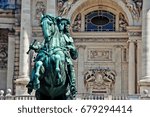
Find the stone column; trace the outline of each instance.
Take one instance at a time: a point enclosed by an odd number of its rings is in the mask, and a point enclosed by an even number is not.
[[[83,75],[84,69],[84,54],[85,46],[80,45],[79,47],[78,45],[78,55],[79,53],[78,60],[78,70],[77,83],[77,90],[79,94],[84,93],[85,93],[84,82],[84,73]]]
[[[141,80],[142,76],[142,41],[143,40],[139,39],[137,41],[137,68],[136,66],[137,70],[136,68],[137,72],[137,81],[138,82]],[[137,86],[137,92],[138,94],[140,89],[139,88],[139,86]],[[139,84],[137,83],[137,85]]]
[[[141,79],[139,83],[140,87],[140,92],[143,96],[143,91],[146,90],[148,90],[149,94],[150,92],[150,4],[149,0],[143,0],[143,4],[142,19],[143,17],[142,22],[142,48],[143,46],[142,50],[143,48],[142,55],[142,81]]]
[[[114,46],[115,48],[115,69],[117,76],[116,75],[115,89],[115,94],[121,94],[121,82],[122,78],[121,73],[122,69],[121,60],[121,46],[117,45],[119,46]]]
[[[56,4],[57,0],[47,0],[47,13],[49,13],[55,16],[57,15],[57,6],[56,8],[57,5]]]
[[[131,94],[129,95],[134,94],[135,94],[135,44],[134,40],[129,40],[129,61],[128,76],[128,94]]]
[[[14,64],[15,52],[15,35],[9,34],[8,37],[8,56],[7,71],[7,84],[6,88],[9,89],[13,89],[12,85],[13,83],[14,68]]]
[[[27,94],[26,90],[27,90],[26,86],[29,81],[29,74],[30,68],[29,66],[30,62],[29,55],[25,53],[28,51],[31,38],[31,0],[22,0],[21,15],[21,27],[20,44],[20,49],[19,66],[19,76],[17,80],[16,81],[16,94],[19,95]]]

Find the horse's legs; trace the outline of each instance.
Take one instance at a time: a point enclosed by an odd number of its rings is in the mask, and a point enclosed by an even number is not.
[[[55,55],[54,59],[55,58],[54,62],[55,61],[56,68],[55,69],[58,80],[58,85],[60,81],[61,83],[61,76],[60,69],[60,65],[61,57],[59,55]]]
[[[40,76],[40,68],[42,67],[43,63],[42,61],[37,61],[35,64],[35,69],[36,67],[35,72],[35,76],[38,77]]]
[[[34,73],[32,75],[34,79],[33,78],[34,89],[36,89],[40,88],[40,83],[39,79],[40,75],[40,70],[43,64],[43,62],[42,61],[38,61],[36,62],[34,68],[35,66],[34,70],[35,69]]]

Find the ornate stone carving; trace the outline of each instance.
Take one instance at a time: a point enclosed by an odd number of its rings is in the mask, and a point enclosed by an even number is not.
[[[82,43],[86,42],[90,42],[88,43],[92,42],[99,43],[100,42],[104,42],[102,43],[107,42],[105,43],[110,42],[117,42],[115,43],[122,42],[127,42],[128,39],[126,38],[117,38],[119,39],[115,38],[110,38],[112,39],[106,38],[107,39],[100,38],[96,39],[98,38],[74,38],[74,42],[76,43],[80,43],[84,42]]]
[[[128,26],[128,22],[126,21],[125,17],[121,12],[119,15],[119,31],[123,32],[128,30],[125,28]]]
[[[128,32],[129,36],[141,36],[142,34],[142,32],[129,32],[129,34]]]
[[[8,47],[7,46],[9,45],[5,44],[0,44],[0,69],[8,68],[7,67],[7,63],[8,53],[8,49],[7,51]]]
[[[8,30],[4,30],[0,29],[0,69],[4,69],[7,68],[7,64],[8,52]]]
[[[46,5],[47,1],[46,0],[42,1],[44,0],[39,0],[36,2],[36,6],[35,17],[38,21],[39,20],[41,16],[42,13],[43,15],[46,11]]]
[[[143,1],[141,0],[122,0],[125,4],[126,6],[130,11],[134,19],[138,20],[141,14],[142,7]]]
[[[8,30],[6,30],[0,29],[0,44],[3,43],[8,43]]]
[[[112,59],[112,50],[110,49],[104,49],[96,48],[98,49],[92,48],[94,49],[91,48],[89,49],[88,50],[88,60],[91,61],[111,61]]]
[[[34,0],[33,3],[32,10],[33,14],[32,12],[33,18],[33,25],[35,26],[39,26],[40,22],[40,20],[41,14],[47,13],[46,12],[46,10],[47,0]]]
[[[58,14],[59,16],[63,16],[67,14],[71,8],[74,3],[78,1],[79,0],[57,0],[57,4]]]
[[[88,90],[93,90],[91,91],[98,90],[108,90],[108,88],[110,92],[111,92],[115,83],[116,72],[112,70],[108,69],[91,69],[87,71],[84,75],[84,82],[87,89]]]
[[[81,30],[81,13],[79,13],[76,17],[72,25],[72,28],[73,32],[80,32]]]

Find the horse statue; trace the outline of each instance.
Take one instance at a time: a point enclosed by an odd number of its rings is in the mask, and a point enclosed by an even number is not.
[[[32,90],[35,89],[36,91],[35,95],[37,100],[61,100],[72,99],[76,96],[75,75],[74,69],[73,66],[71,59],[77,59],[77,51],[73,43],[73,42],[72,38],[68,34],[68,25],[70,25],[69,21],[67,19],[61,18],[56,18],[51,15],[47,14],[41,16],[41,25],[44,37],[44,41],[40,44],[34,45],[35,41],[34,43],[30,45],[30,49],[34,50],[38,53],[34,61],[35,62],[34,67],[32,70],[30,81],[27,86],[28,90],[28,93],[31,94]]]

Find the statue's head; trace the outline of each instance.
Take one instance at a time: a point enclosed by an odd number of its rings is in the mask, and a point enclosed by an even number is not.
[[[64,18],[63,18],[59,16],[60,17],[56,17],[56,23],[60,32],[64,32],[64,33],[69,31],[70,21],[68,19]]]

